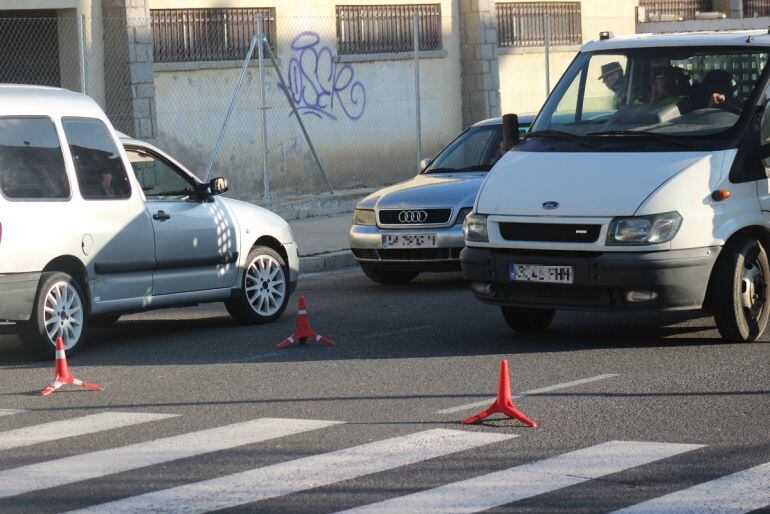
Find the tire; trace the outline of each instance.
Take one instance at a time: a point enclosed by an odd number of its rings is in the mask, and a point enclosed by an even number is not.
[[[258,324],[269,323],[279,318],[286,308],[289,298],[289,270],[283,258],[274,250],[265,246],[255,246],[249,251],[240,287],[234,297],[225,302],[225,306],[232,317],[241,324]]]
[[[770,290],[768,285],[770,274],[767,255],[759,241],[755,239],[740,239],[729,243],[722,251],[714,270],[712,298],[712,305],[717,327],[724,340],[728,342],[749,342],[758,339],[765,330],[770,312]]]
[[[89,321],[89,325],[93,327],[109,327],[115,324],[120,318],[122,314],[104,314],[90,317]]]
[[[396,285],[405,284],[411,281],[419,275],[419,271],[399,270],[394,270],[384,269],[381,267],[374,267],[362,264],[361,266],[362,270],[367,277],[375,282],[386,285]]]
[[[556,311],[552,309],[525,308],[521,307],[501,306],[503,316],[509,327],[518,332],[527,333],[541,332],[546,331],[553,319]]]
[[[65,350],[69,354],[75,353],[81,348],[87,331],[88,319],[85,298],[79,283],[68,274],[61,272],[44,272],[41,276],[36,293],[31,320],[19,326],[18,333],[25,345],[40,356],[49,357],[55,353],[55,342],[58,335],[62,336]]]

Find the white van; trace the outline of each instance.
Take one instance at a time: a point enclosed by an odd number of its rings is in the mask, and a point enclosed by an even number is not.
[[[55,338],[62,336],[66,350],[79,349],[90,323],[103,325],[115,322],[121,314],[158,308],[222,301],[235,319],[246,324],[275,321],[282,313],[297,283],[299,258],[289,225],[279,216],[257,206],[217,196],[228,190],[225,180],[219,177],[204,183],[169,156],[149,144],[125,138],[121,141],[97,103],[88,97],[65,90],[30,86],[0,86],[0,321],[12,321],[23,340],[43,352],[53,352]]]
[[[502,158],[488,175],[463,228],[467,247],[461,254],[463,272],[479,300],[501,306],[508,325],[519,331],[546,330],[556,310],[613,310],[636,309],[681,310],[707,308],[713,311],[720,334],[729,341],[752,341],[761,335],[768,320],[770,271],[767,255],[770,239],[770,122],[767,62],[770,55],[770,35],[764,31],[621,36],[602,35],[602,39],[584,45],[542,108],[525,140]]]

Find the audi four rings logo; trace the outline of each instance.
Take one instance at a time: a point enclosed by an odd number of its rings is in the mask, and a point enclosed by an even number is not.
[[[428,215],[427,211],[421,210],[411,210],[407,211],[401,211],[398,215],[398,219],[400,223],[423,223],[427,221]]]

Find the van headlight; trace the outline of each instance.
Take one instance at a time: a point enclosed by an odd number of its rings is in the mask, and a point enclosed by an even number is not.
[[[463,225],[463,232],[466,241],[475,242],[488,242],[487,221],[487,215],[479,214],[472,212],[466,216]]]
[[[365,209],[361,209],[355,208],[354,216],[353,225],[360,225],[371,226],[376,225],[376,219],[374,210]]]
[[[614,218],[610,223],[607,238],[607,245],[647,245],[663,243],[672,240],[678,232],[682,222],[682,216],[675,211],[647,216]]]

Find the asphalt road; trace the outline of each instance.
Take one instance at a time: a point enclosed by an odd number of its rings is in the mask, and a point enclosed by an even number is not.
[[[295,328],[296,296],[280,321],[265,327],[236,326],[220,304],[127,316],[113,327],[94,331],[84,351],[69,360],[74,375],[107,388],[100,393],[69,386],[46,398],[35,396],[53,378],[52,362],[31,362],[16,337],[0,336],[0,512],[59,512],[93,507],[92,511],[192,511],[224,508],[234,512],[331,512],[370,505],[374,512],[474,510],[493,508],[495,512],[607,512],[662,498],[676,511],[704,509],[735,498],[743,511],[770,508],[770,395],[770,343],[721,344],[712,319],[678,314],[600,314],[558,313],[550,332],[535,336],[514,335],[495,308],[479,304],[457,274],[427,275],[406,286],[379,287],[354,270],[302,278],[298,294],[305,295],[312,328],[337,343],[336,347],[307,346],[278,350],[273,348]],[[536,429],[496,416],[471,427],[458,423],[484,407],[459,407],[492,399],[501,358],[508,358],[513,392],[536,391],[513,401],[540,426]],[[662,503],[644,503],[641,510],[662,511]]]

